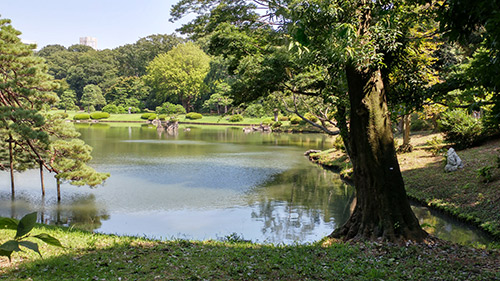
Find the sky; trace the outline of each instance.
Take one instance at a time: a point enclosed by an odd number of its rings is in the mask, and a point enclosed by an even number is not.
[[[112,49],[127,44],[135,43],[138,39],[154,34],[171,34],[189,19],[184,19],[174,23],[169,22],[171,6],[179,0],[0,0],[0,19],[11,19],[11,23],[14,28],[22,32],[21,38],[24,42],[37,44],[38,49],[50,44],[58,44],[67,47],[79,43],[79,38],[88,36],[97,38],[97,49]]]

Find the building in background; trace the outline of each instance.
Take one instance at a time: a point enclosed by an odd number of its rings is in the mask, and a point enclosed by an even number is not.
[[[84,45],[92,47],[95,50],[97,50],[97,38],[86,36],[88,37],[80,37],[79,41],[80,43],[80,45]]]

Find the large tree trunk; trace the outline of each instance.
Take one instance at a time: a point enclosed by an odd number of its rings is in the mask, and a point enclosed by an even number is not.
[[[402,177],[396,155],[384,88],[380,70],[369,70],[361,71],[353,67],[346,67],[351,109],[350,114],[350,154],[354,171],[353,179],[356,191],[356,206],[350,218],[344,225],[333,232],[332,237],[347,239],[382,239],[395,242],[408,240],[421,241],[428,235],[422,230],[410,207],[406,194]]]

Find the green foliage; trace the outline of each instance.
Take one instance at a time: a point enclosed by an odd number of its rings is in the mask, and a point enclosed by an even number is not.
[[[156,114],[154,113],[143,113],[140,118],[143,119],[148,120],[151,116],[155,115],[156,117]]]
[[[335,138],[334,145],[333,143],[334,148],[340,151],[345,151],[345,147],[343,139],[341,135],[337,135]]]
[[[429,147],[426,150],[430,152],[432,155],[437,156],[443,154],[445,154],[446,150],[445,148],[442,140],[435,136],[432,139],[427,141],[426,143]]]
[[[244,114],[246,117],[257,118],[261,118],[265,116],[266,115],[263,105],[259,103],[254,103],[252,104],[251,104],[245,109]]]
[[[110,114],[106,112],[94,112],[90,114],[90,118],[94,120],[106,119],[110,117]]]
[[[147,75],[144,76],[146,83],[153,89],[156,94],[156,100],[162,103],[171,97],[179,98],[180,101],[184,106],[187,111],[201,94],[205,86],[204,81],[209,69],[210,57],[201,50],[198,46],[191,42],[179,44],[167,53],[158,55],[147,67]]]
[[[159,114],[165,114],[169,115],[176,114],[185,114],[186,112],[185,108],[182,105],[178,104],[173,104],[169,102],[166,102],[161,105],[162,106],[156,107],[156,113]]]
[[[265,119],[261,122],[263,126],[264,125],[270,125],[275,121],[271,120],[273,119],[267,118]]]
[[[275,129],[280,127],[284,124],[280,121],[278,121],[273,123],[272,124],[272,128]]]
[[[288,121],[289,120],[288,116],[280,115],[278,118],[278,120],[284,122],[284,121]]]
[[[153,113],[154,114],[149,115],[148,119],[149,121],[153,121],[153,120],[157,119],[157,115]]]
[[[102,106],[106,105],[106,101],[103,95],[102,96],[102,91],[100,87],[96,85],[90,84],[86,86],[85,86],[83,90],[83,94],[80,101],[83,106],[86,107],[88,112],[92,111],[90,107]]]
[[[290,123],[293,125],[297,125],[304,120],[301,119],[303,118],[298,117],[300,116],[295,115],[290,118]]]
[[[486,166],[485,166],[476,170],[478,178],[481,178],[483,182],[487,183],[491,181],[492,177],[492,171],[494,168],[494,166],[488,165]]]
[[[124,110],[122,106],[120,111],[119,107],[113,104],[109,104],[105,106],[102,109],[103,112],[106,112],[111,114],[115,114],[124,113],[124,111]],[[121,112],[122,110],[123,112]]]
[[[483,127],[480,120],[474,118],[465,111],[463,110],[453,110],[442,114],[440,122],[440,128],[442,132],[444,132],[446,140],[455,143],[457,149],[462,149],[470,147],[477,143],[481,139],[482,135]]]
[[[35,212],[26,215],[19,221],[13,219],[7,218],[0,218],[0,229],[9,229],[16,230],[16,234],[14,239],[8,241],[3,243],[0,247],[0,256],[5,256],[11,259],[12,252],[17,252],[22,251],[21,246],[36,252],[41,256],[38,245],[39,244],[26,240],[27,238],[32,237],[36,238],[48,244],[59,247],[62,247],[61,243],[55,238],[45,233],[43,233],[36,235],[31,235],[29,234],[35,225],[37,217],[37,213]]]
[[[231,115],[228,120],[230,122],[240,122],[244,120],[243,116],[239,114],[233,114],[235,115]]]
[[[165,114],[159,114],[158,117],[159,120],[164,121],[166,120],[167,115]]]
[[[186,114],[186,118],[189,119],[193,120],[202,119],[202,114],[194,112],[190,112]]]
[[[304,113],[304,117],[309,120],[313,122],[318,122],[319,120],[316,116],[308,112],[305,115]]]
[[[90,115],[91,114],[85,113],[78,113],[80,114],[76,114],[73,116],[73,120],[89,120],[91,118]]]

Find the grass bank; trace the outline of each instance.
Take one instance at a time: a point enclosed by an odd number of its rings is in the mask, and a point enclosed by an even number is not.
[[[497,159],[500,155],[500,139],[490,140],[480,146],[456,152],[464,162],[464,168],[447,174],[444,170],[445,160],[443,154],[435,155],[429,151],[433,148],[427,144],[432,139],[442,139],[442,135],[423,132],[412,135],[411,142],[415,149],[411,153],[398,154],[398,158],[405,183],[407,194],[412,198],[429,206],[443,211],[462,220],[478,226],[500,240],[500,168],[497,168]],[[343,169],[347,164],[347,157],[341,152],[333,150],[310,155],[314,161],[322,165]],[[486,182],[484,176],[480,176],[478,171],[486,167],[490,167],[491,178]]]
[[[189,241],[185,240],[157,241],[139,238],[97,234],[72,229],[43,226],[38,226],[32,233],[46,232],[60,239],[65,249],[43,245],[41,249],[44,259],[31,252],[14,253],[11,264],[6,258],[0,257],[0,279],[11,280],[380,280],[489,280],[500,279],[500,256],[494,250],[480,250],[438,241],[428,244],[399,246],[369,242],[354,244],[348,244],[332,240],[326,240],[308,245],[263,245],[239,241],[238,237],[229,237],[224,241]],[[15,233],[7,231],[0,231],[0,239],[3,241]]]

